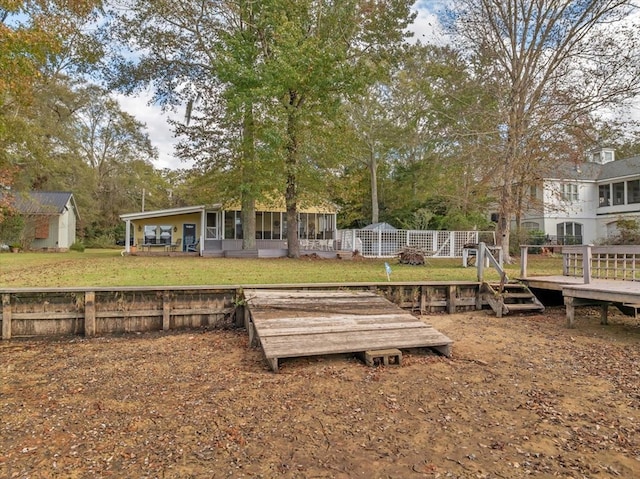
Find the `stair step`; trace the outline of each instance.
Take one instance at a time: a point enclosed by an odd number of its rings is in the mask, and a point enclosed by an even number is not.
[[[544,307],[537,304],[505,304],[509,311],[536,311],[534,310],[543,311]]]
[[[526,285],[519,283],[505,283],[501,286],[503,290],[523,290],[527,289]],[[500,289],[500,285],[501,284],[498,283],[494,284],[490,284],[490,285],[493,289],[498,290]]]
[[[503,298],[508,299],[521,299],[534,298],[534,295],[530,293],[526,292],[521,292],[523,293],[505,293],[503,294]]]

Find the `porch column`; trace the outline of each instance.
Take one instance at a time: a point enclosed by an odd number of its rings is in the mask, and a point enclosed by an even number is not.
[[[125,250],[127,254],[130,253],[130,240],[131,222],[128,218],[125,223],[126,223],[125,232]]]
[[[206,239],[206,208],[203,208],[201,214],[201,229],[199,247],[199,256],[203,256],[205,237]]]

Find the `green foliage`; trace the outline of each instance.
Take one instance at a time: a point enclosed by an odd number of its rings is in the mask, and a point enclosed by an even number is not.
[[[101,234],[101,235],[88,238],[84,240],[84,245],[88,248],[113,248],[116,244],[116,238],[114,234]]]
[[[15,245],[20,244],[23,230],[25,226],[25,222],[22,216],[18,215],[10,215],[4,217],[4,220],[0,222],[0,243],[11,245]]]
[[[616,222],[619,234],[609,239],[603,243],[605,244],[618,245],[635,245],[640,244],[640,220],[631,218],[627,219],[619,218]]]
[[[84,252],[85,251],[85,247],[83,243],[78,241],[75,242],[68,248],[72,251],[80,252]]]

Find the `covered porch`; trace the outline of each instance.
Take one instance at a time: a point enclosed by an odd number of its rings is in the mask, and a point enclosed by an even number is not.
[[[285,212],[275,208],[261,207],[256,213],[256,250],[242,250],[243,231],[240,211],[235,209],[226,210],[219,204],[215,204],[124,214],[119,217],[125,222],[125,237],[130,239],[126,242],[124,254],[164,256],[177,256],[190,255],[228,257],[282,257],[287,255],[287,225]],[[335,257],[336,219],[336,212],[326,208],[309,208],[300,211],[298,218],[298,226],[301,254],[313,253],[325,257]]]

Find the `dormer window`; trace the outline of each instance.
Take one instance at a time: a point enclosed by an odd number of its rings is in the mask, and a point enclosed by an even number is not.
[[[615,160],[615,154],[614,149],[610,148],[602,148],[593,150],[588,153],[588,157],[590,161],[594,163],[603,164],[611,162]]]
[[[602,160],[603,164],[606,163],[610,162],[614,160],[614,154],[613,150],[602,150],[603,156]]]

